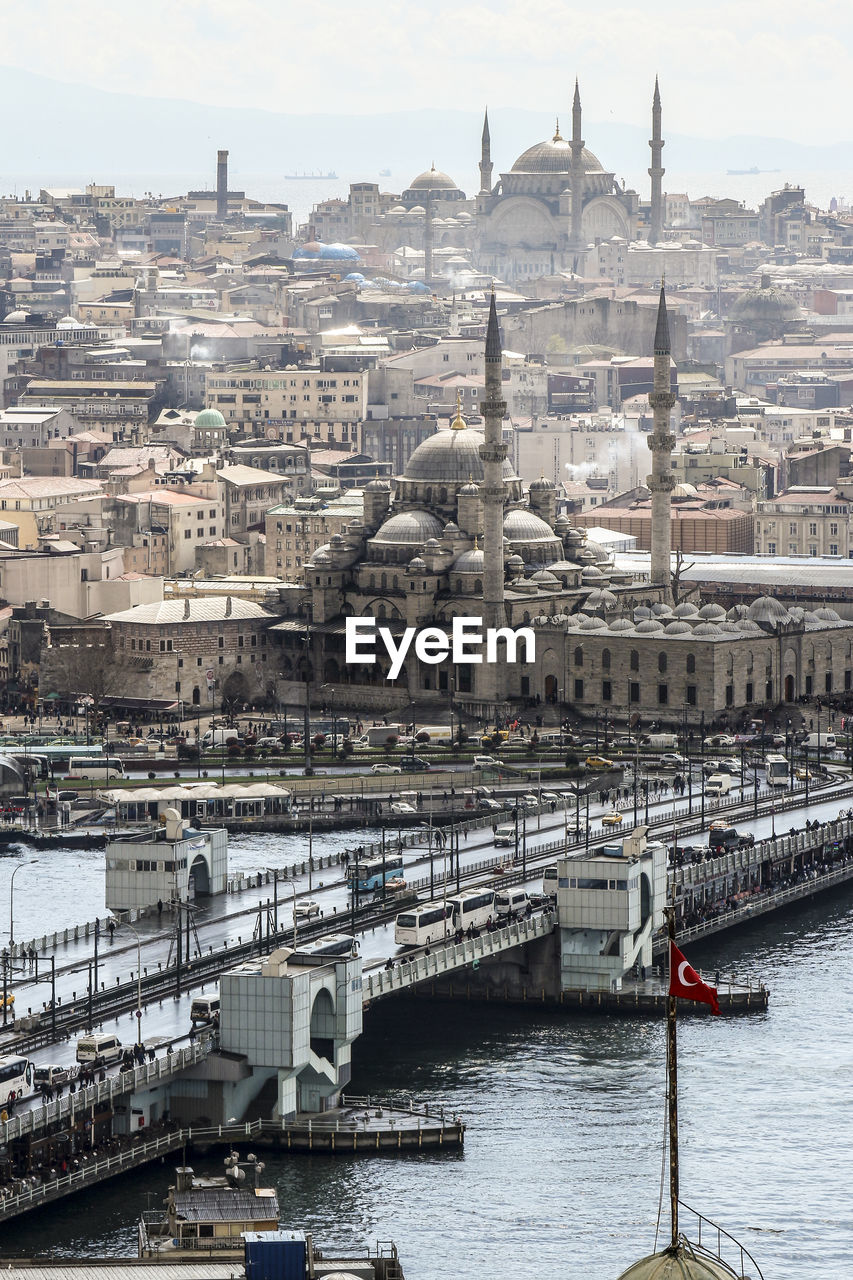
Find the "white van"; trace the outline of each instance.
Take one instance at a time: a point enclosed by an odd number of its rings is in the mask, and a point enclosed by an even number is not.
[[[500,824],[496,830],[494,836],[494,842],[495,846],[505,846],[514,845],[516,838],[516,827],[514,823]]]
[[[201,1024],[208,1024],[213,1022],[214,1018],[219,1016],[220,1010],[220,998],[218,993],[210,996],[198,996],[192,1000],[190,1015],[192,1025]]]
[[[705,793],[706,797],[721,797],[728,794],[732,786],[732,779],[730,775],[722,773],[715,773],[710,776],[705,785]]]
[[[242,742],[242,734],[235,729],[210,729],[202,736],[202,747],[208,749],[227,745],[229,741]]]
[[[834,733],[830,732],[813,733],[809,733],[802,745],[805,750],[810,751],[817,751],[819,747],[821,751],[834,751],[836,748],[836,738]]]
[[[641,739],[643,745],[655,750],[668,751],[675,750],[678,746],[678,736],[674,733],[653,733]]]
[[[76,1058],[78,1063],[86,1065],[92,1065],[99,1060],[106,1064],[117,1061],[122,1057],[124,1050],[121,1042],[114,1033],[101,1033],[79,1037],[76,1048]]]
[[[495,895],[495,914],[499,919],[520,915],[526,911],[529,901],[527,892],[519,887],[514,889],[500,890]]]

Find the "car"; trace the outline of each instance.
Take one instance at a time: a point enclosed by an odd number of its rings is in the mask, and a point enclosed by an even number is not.
[[[473,760],[473,768],[488,768],[497,766],[499,763],[492,755],[476,755]]]
[[[270,736],[265,736],[257,739],[255,746],[259,748],[278,750],[282,749],[282,743],[279,738]]]
[[[725,761],[721,760],[718,764],[718,766],[715,772],[726,774],[732,776],[740,772],[740,766],[736,762],[730,761]]]
[[[678,753],[665,753],[659,757],[659,766],[663,768],[680,768],[688,763],[687,759],[682,755]]]
[[[634,749],[636,745],[635,741],[632,737],[626,736],[614,738],[613,743],[614,748],[625,749]]]
[[[401,761],[400,768],[403,772],[427,772],[431,770],[432,766],[424,759],[416,756],[408,757]]]
[[[611,759],[598,755],[591,755],[586,757],[585,763],[588,768],[596,770],[611,770],[614,766]]]
[[[489,797],[481,797],[478,801],[478,808],[483,811],[492,812],[501,812],[503,808],[500,802],[493,798]]]
[[[714,773],[720,772],[722,763],[720,760],[714,759],[705,759],[701,766],[703,774],[709,776]]]
[[[612,827],[616,827],[621,825],[623,821],[623,814],[616,812],[609,812],[602,817],[601,822],[603,826]]]
[[[34,1086],[36,1093],[44,1087],[53,1087],[67,1084],[70,1080],[75,1079],[79,1073],[79,1068],[76,1064],[69,1066],[53,1064],[49,1065],[37,1065],[34,1070]]]
[[[408,814],[413,814],[417,813],[416,807],[405,801],[393,801],[389,807],[391,813],[399,815]]]
[[[795,778],[800,781],[807,781],[815,780],[817,776],[815,772],[804,767],[800,767],[795,770]]]
[[[704,748],[709,749],[734,748],[736,745],[736,739],[731,735],[720,733],[707,736],[704,740]]]
[[[541,791],[541,802],[547,804],[555,804],[559,805],[562,803],[562,799],[558,793],[551,791]]]
[[[402,770],[400,765],[396,765],[383,763],[377,763],[372,765],[371,770],[371,774],[400,774]]]
[[[519,798],[518,802],[519,806],[529,809],[534,809],[539,807],[539,801],[537,796],[532,793],[526,793]]]
[[[296,903],[295,912],[297,919],[309,919],[322,914],[319,903],[314,900],[303,900]]]

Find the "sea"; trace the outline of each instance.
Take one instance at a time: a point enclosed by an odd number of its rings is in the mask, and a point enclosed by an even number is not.
[[[325,1253],[352,1254],[380,1241],[395,1241],[407,1280],[445,1280],[449,1273],[480,1280],[526,1272],[542,1280],[611,1280],[668,1237],[668,1193],[663,1158],[665,1109],[664,1026],[659,1020],[568,1015],[542,1009],[417,1001],[382,1004],[367,1014],[364,1034],[355,1047],[353,1090],[360,1094],[441,1105],[468,1125],[464,1150],[395,1157],[265,1157],[267,1179],[278,1188],[284,1225],[311,1230]],[[690,947],[693,965],[767,983],[771,992],[768,1010],[737,1017],[683,1017],[679,1024],[679,1109],[682,1200],[735,1236],[752,1253],[766,1280],[797,1280],[805,1274],[849,1280],[853,1219],[848,1183],[853,1161],[853,995],[853,886]],[[135,1221],[141,1210],[161,1204],[173,1172],[169,1160],[3,1227],[3,1255],[120,1256],[135,1252]],[[27,891],[24,871],[17,881],[15,916],[23,930],[33,910],[51,927],[73,899],[77,918],[92,918],[104,854],[67,851],[42,856],[38,896]],[[254,835],[235,839],[234,861],[247,869],[271,862],[270,836]],[[196,1169],[221,1172],[221,1158],[194,1159]]]

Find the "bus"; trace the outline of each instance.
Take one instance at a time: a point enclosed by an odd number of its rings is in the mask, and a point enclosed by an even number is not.
[[[358,945],[357,941],[353,935],[345,934],[331,934],[297,946],[296,953],[300,957],[317,958],[351,956],[356,954]]]
[[[552,865],[544,868],[543,877],[543,886],[542,891],[544,896],[550,897],[556,899],[558,887],[558,870],[556,865]]]
[[[360,892],[380,890],[387,881],[403,876],[403,859],[400,853],[386,854],[385,858],[373,858],[354,863],[347,869],[347,878],[352,888]]]
[[[399,945],[412,947],[425,946],[434,941],[444,940],[452,930],[453,907],[450,902],[440,902],[432,901],[397,915],[395,923],[395,942]]]
[[[479,929],[487,924],[488,920],[494,916],[494,890],[484,889],[468,889],[447,900],[452,909],[452,920],[454,929],[466,931],[470,927]]]
[[[10,1057],[0,1058],[0,1104],[31,1094],[33,1090],[33,1064],[25,1057]]]
[[[772,786],[787,786],[790,778],[790,764],[784,755],[771,753],[765,756],[764,763],[767,785]]]
[[[122,762],[119,758],[112,757],[74,756],[69,759],[68,772],[66,776],[69,779],[111,779],[126,777]]]

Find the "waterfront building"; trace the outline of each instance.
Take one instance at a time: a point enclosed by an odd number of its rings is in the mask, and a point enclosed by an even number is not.
[[[207,829],[200,831],[185,823],[177,809],[166,807],[163,811],[164,827],[134,835],[124,835],[108,842],[106,851],[105,904],[109,911],[137,911],[164,903],[193,901],[226,892],[228,867],[228,838],[225,829]]]

